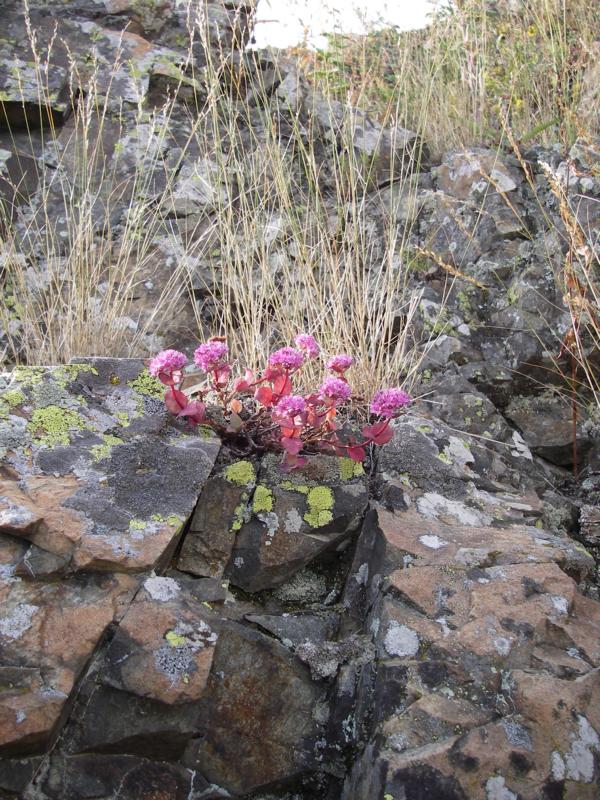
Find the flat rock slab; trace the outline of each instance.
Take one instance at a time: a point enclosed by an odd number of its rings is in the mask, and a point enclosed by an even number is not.
[[[317,721],[317,706],[324,691],[319,684],[312,681],[308,669],[291,655],[289,651],[273,639],[231,622],[222,630],[216,649],[212,673],[208,683],[210,701],[206,714],[204,736],[196,743],[191,744],[185,758],[186,764],[235,796],[297,778],[317,767],[315,745],[321,728]]]
[[[79,703],[63,736],[68,753],[79,753],[88,751],[129,753],[160,759],[181,756],[186,743],[198,730],[198,720],[203,706],[221,624],[219,612],[221,601],[208,601],[194,582],[153,575],[144,580],[105,651],[97,657],[93,671],[82,686]],[[200,582],[208,591],[206,596],[214,596],[210,583]]]
[[[25,582],[17,578],[9,578],[0,589],[0,685],[0,747],[3,752],[40,752],[50,742],[68,703],[74,686],[109,624],[122,615],[137,586],[137,581],[133,576],[119,575],[84,576],[57,583],[42,584]]]
[[[0,447],[7,467],[0,481],[0,531],[31,544],[18,569],[34,578],[58,572],[99,571],[136,572],[161,567],[169,558],[218,453],[220,443],[209,434],[191,436],[171,420],[163,408],[161,385],[150,376],[141,361],[124,359],[92,359],[57,368],[20,368],[2,378],[4,387],[0,393]]]
[[[234,585],[251,592],[272,588],[284,582],[325,550],[335,545],[358,528],[368,501],[366,477],[361,466],[348,459],[329,456],[313,456],[304,467],[287,474],[280,470],[278,457],[270,455],[263,458],[258,476],[247,510],[241,507],[239,517],[242,523],[239,527],[232,554],[225,574]]]

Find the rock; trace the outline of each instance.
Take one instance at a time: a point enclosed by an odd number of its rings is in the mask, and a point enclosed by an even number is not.
[[[322,690],[311,679],[306,667],[298,662],[284,647],[263,635],[232,624],[223,628],[216,649],[208,690],[209,704],[203,738],[192,744],[184,761],[191,769],[197,769],[211,782],[221,786],[235,795],[242,795],[296,779],[316,769],[317,763],[314,747],[319,736],[319,727],[315,717]]]
[[[12,469],[1,482],[0,530],[28,541],[35,548],[24,558],[23,565],[31,574],[61,571],[137,571],[154,568],[166,563],[196,502],[198,488],[208,477],[220,446],[214,438],[188,437],[171,423],[160,399],[162,389],[137,360],[89,359],[65,367],[16,369],[1,397],[7,412],[0,421],[0,447],[4,444],[6,463]]]
[[[479,197],[488,194],[504,194],[515,191],[522,182],[522,176],[520,170],[508,159],[504,159],[495,151],[478,148],[454,152],[445,155],[441,165],[435,169],[438,187],[444,192],[461,200],[465,200],[474,195]]]
[[[534,453],[555,464],[566,466],[573,465],[573,429],[572,412],[570,406],[557,396],[547,395],[538,397],[517,397],[513,399],[504,413],[520,430],[527,444]],[[578,412],[577,429],[577,450],[580,463],[592,443],[590,426],[587,422],[587,414],[581,408]]]
[[[297,650],[298,647],[307,642],[320,644],[333,638],[339,625],[339,615],[331,613],[326,616],[317,616],[309,613],[301,614],[288,614],[279,615],[249,614],[245,618],[252,623],[278,638],[285,646]]]
[[[0,748],[7,753],[38,753],[48,746],[59,729],[59,722],[73,700],[72,690],[110,623],[119,619],[137,586],[137,580],[130,576],[115,575],[111,576],[87,576],[58,583],[29,584],[14,578],[4,584],[0,620],[2,691],[0,702]]]
[[[61,754],[55,757],[45,775],[41,776],[40,784],[43,797],[53,800],[96,800],[100,797],[113,797],[116,789],[121,800],[139,800],[143,798],[183,800],[199,796],[208,800],[219,796],[212,793],[210,786],[200,775],[176,764],[152,761],[140,756],[112,754],[84,754],[76,756],[65,756]]]
[[[600,691],[600,648],[596,645],[600,624],[600,604],[578,593],[577,583],[593,565],[583,549],[565,537],[552,537],[537,528],[507,523],[482,531],[477,510],[472,518],[465,504],[439,503],[420,493],[407,510],[388,513],[377,507],[366,517],[343,600],[353,619],[371,633],[379,655],[375,664],[367,666],[366,680],[357,682],[357,698],[352,717],[363,731],[364,752],[347,778],[342,797],[351,800],[385,796],[415,798],[427,796],[459,799],[522,798],[527,800],[551,797],[559,790],[569,797],[593,797],[600,738],[594,699]]]
[[[64,67],[56,66],[48,71],[47,82],[40,98],[39,82],[34,64],[29,63],[16,55],[4,41],[0,44],[0,129],[30,129],[47,128],[62,125],[70,110],[67,71]]]
[[[583,542],[589,546],[596,547],[600,547],[600,508],[586,505],[581,510],[580,521],[581,525],[580,536]]]
[[[328,456],[311,457],[307,465],[289,474],[281,473],[277,456],[268,456],[263,459],[251,501],[252,517],[239,528],[226,574],[234,585],[251,592],[274,587],[282,583],[324,551],[337,545],[356,530],[367,502],[366,479],[362,467],[349,460]]]
[[[319,126],[323,137],[341,147],[352,147],[356,162],[354,166],[359,169],[370,186],[377,187],[418,169],[422,161],[426,156],[426,148],[417,133],[397,126],[383,126],[364,111],[346,106],[339,102],[311,96],[306,103],[309,114],[313,115]]]
[[[196,732],[198,716],[207,691],[207,683],[213,662],[220,621],[211,604],[188,583],[169,577],[151,576],[146,578],[134,602],[130,605],[104,655],[97,662],[82,691],[81,704],[74,716],[74,722],[64,734],[69,753],[90,751],[131,753],[158,759],[171,759],[181,755],[189,738]]]
[[[237,533],[251,515],[250,498],[256,484],[256,472],[254,464],[246,459],[229,464],[220,474],[212,476],[207,482],[200,497],[178,560],[179,569],[199,576],[221,577],[230,559]]]

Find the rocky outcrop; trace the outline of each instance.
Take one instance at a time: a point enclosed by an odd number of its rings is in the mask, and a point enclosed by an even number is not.
[[[600,604],[590,597],[595,561],[580,543],[566,535],[565,497],[548,491],[553,471],[506,431],[507,444],[459,434],[420,405],[396,425],[394,440],[381,451],[372,480],[353,461],[317,455],[296,473],[281,473],[273,455],[235,460],[208,433],[192,435],[163,411],[161,390],[137,360],[89,359],[65,367],[20,369],[4,379],[0,433],[4,454],[0,547],[2,558],[0,795],[27,800],[164,797],[323,798],[327,800],[394,797],[511,798],[594,797],[600,726],[595,710],[600,688]],[[580,535],[593,540],[595,516],[588,505]]]
[[[510,798],[594,797],[597,790],[597,762],[600,746],[596,708],[600,691],[600,651],[597,644],[600,627],[600,604],[579,593],[577,585],[594,570],[593,558],[576,542],[543,531],[537,502],[500,491],[476,492],[463,468],[464,490],[460,499],[440,496],[437,482],[423,475],[417,486],[405,481],[402,507],[376,505],[367,517],[359,540],[346,591],[346,604],[363,629],[370,631],[378,656],[357,678],[357,701],[352,730],[363,751],[346,780],[342,796],[348,800],[382,797],[477,799]],[[394,463],[393,447],[384,460],[387,469]],[[403,440],[402,426],[398,432],[398,447]]]

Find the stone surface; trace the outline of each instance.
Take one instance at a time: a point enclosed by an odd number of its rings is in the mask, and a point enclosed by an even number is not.
[[[571,465],[573,461],[573,433],[572,410],[564,400],[550,395],[536,398],[518,397],[514,398],[506,409],[506,415],[520,430],[526,442],[532,451],[541,457],[558,465]],[[583,459],[592,442],[592,425],[583,409],[578,412],[576,439],[576,445],[579,459]]]
[[[239,528],[226,574],[233,584],[247,591],[263,590],[280,584],[323,552],[337,544],[357,529],[368,500],[364,470],[348,459],[326,456],[311,457],[307,465],[287,475],[281,471],[278,457],[268,456],[263,459],[251,500],[251,518]]]
[[[295,661],[285,648],[263,635],[231,624],[222,630],[216,649],[213,670],[209,683],[210,702],[207,713],[204,737],[186,755],[185,763],[192,768],[197,768],[210,780],[236,795],[271,786],[315,769],[317,765],[314,747],[320,731],[315,712],[323,691],[311,679],[307,668]]]
[[[250,498],[256,484],[256,469],[254,464],[247,460],[238,460],[224,468],[219,474],[211,476],[201,494],[178,560],[179,569],[201,576],[221,577],[230,559],[237,532],[249,518],[251,513]]]
[[[8,579],[2,588],[2,610],[0,614],[0,666],[2,690],[0,697],[0,749],[5,753],[22,753],[41,752],[48,746],[59,729],[60,720],[72,700],[71,694],[76,683],[110,623],[121,617],[137,586],[137,582],[132,576],[115,575],[72,579],[59,583],[29,584],[17,578]]]
[[[351,568],[344,601],[356,628],[369,632],[377,649],[376,663],[363,666],[355,682],[356,701],[350,712],[355,745],[362,753],[347,777],[342,795],[345,800],[366,800],[371,797],[440,798],[488,800],[536,800],[558,797],[594,798],[598,782],[599,724],[596,707],[600,684],[600,604],[580,593],[578,583],[595,568],[590,555],[573,540],[494,514],[494,502],[502,503],[502,494],[480,493],[477,506],[465,493],[455,500],[404,483],[403,504],[392,511],[377,506],[367,515]],[[382,465],[393,480],[396,453],[392,447]],[[533,511],[530,499],[511,506]]]
[[[39,561],[40,550],[54,558],[54,570],[73,571],[140,571],[164,564],[175,545],[183,525],[196,503],[198,489],[209,475],[220,446],[216,439],[190,438],[171,423],[161,403],[162,390],[137,360],[92,359],[65,367],[15,370],[0,396],[5,410],[0,423],[0,441],[9,470],[2,479],[0,506],[0,530],[32,543]]]

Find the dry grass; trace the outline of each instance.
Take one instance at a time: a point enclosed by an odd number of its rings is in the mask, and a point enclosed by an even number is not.
[[[4,291],[10,302],[0,307],[0,325],[9,332],[9,357],[30,362],[58,362],[89,353],[128,355],[146,352],[152,336],[183,302],[182,290],[190,290],[200,338],[209,334],[226,335],[239,363],[258,368],[271,348],[290,342],[298,330],[313,332],[328,353],[349,351],[358,359],[352,378],[359,393],[367,395],[379,386],[413,381],[425,343],[414,343],[411,323],[419,297],[407,290],[410,223],[395,225],[390,208],[375,210],[370,199],[369,165],[351,147],[357,106],[375,111],[383,124],[398,122],[422,134],[435,151],[459,144],[499,144],[504,136],[498,121],[504,113],[516,137],[555,140],[559,132],[566,143],[587,126],[597,109],[588,107],[578,116],[580,81],[599,12],[594,4],[525,0],[522,15],[503,17],[482,14],[480,1],[464,0],[454,15],[441,15],[428,31],[399,35],[389,31],[358,39],[334,41],[330,54],[295,54],[309,69],[333,115],[335,101],[344,101],[344,120],[338,141],[323,140],[300,115],[273,113],[268,87],[258,82],[251,105],[239,98],[241,73],[231,70],[232,53],[213,54],[202,76],[208,95],[188,116],[189,137],[177,165],[171,165],[158,195],[150,184],[164,167],[160,144],[168,139],[171,119],[182,111],[174,96],[152,114],[139,105],[136,130],[140,131],[134,172],[124,182],[118,153],[107,159],[103,149],[111,91],[99,93],[93,68],[86,77],[85,101],[80,100],[70,124],[71,140],[64,150],[55,145],[64,132],[46,131],[48,148],[54,147],[57,167],[40,165],[41,203],[30,215],[25,239],[10,229],[2,250]],[[151,314],[139,315],[132,301],[155,256],[156,238],[175,228],[170,220],[177,190],[177,170],[192,152],[213,163],[210,180],[215,202],[197,218],[196,230],[172,247],[179,259]],[[409,202],[416,190],[403,163],[393,166],[396,188]],[[202,7],[193,6],[189,15],[191,40],[207,37]],[[124,228],[116,240],[113,234],[112,212],[118,203],[126,205]],[[57,202],[67,223],[62,233],[54,223]],[[44,92],[46,66],[38,62],[40,93]],[[199,259],[210,266],[199,275],[190,268]],[[371,232],[375,215],[383,221],[377,237]],[[72,91],[84,80],[73,70]],[[461,280],[460,264],[453,275]]]
[[[502,143],[501,114],[507,110],[511,127],[518,139],[570,145],[576,136],[599,131],[600,93],[584,83],[585,70],[596,61],[598,52],[595,44],[600,26],[600,4],[583,0],[522,0],[508,12],[506,3],[498,3],[495,10],[484,11],[484,0],[457,0],[454,11],[439,13],[427,30],[403,33],[392,30],[377,31],[366,37],[331,36],[331,48],[325,53],[301,53],[316,85],[326,85],[334,95],[362,102],[374,112],[387,113],[390,108],[398,108],[402,122],[413,129],[427,130],[427,140],[436,155],[450,148],[480,143],[494,146]]]
[[[14,209],[0,203],[0,230],[5,229],[4,241],[0,238],[0,276],[4,302],[0,304],[0,325],[7,334],[7,359],[27,363],[63,363],[78,355],[132,355],[140,352],[160,321],[173,312],[185,293],[185,269],[175,269],[151,313],[131,318],[132,302],[148,269],[153,253],[153,240],[162,222],[140,198],[152,198],[152,182],[161,170],[161,144],[167,134],[171,108],[169,104],[148,119],[140,107],[136,113],[138,136],[133,149],[135,164],[123,178],[126,153],[116,149],[106,152],[107,128],[120,143],[126,134],[111,102],[111,86],[100,89],[97,64],[92,64],[84,78],[73,64],[70,86],[73,113],[64,129],[29,130],[30,149],[14,142],[14,152],[34,151],[34,138],[41,136],[46,155],[37,161],[38,199],[19,213],[20,226],[14,226]],[[48,103],[51,49],[43,61],[36,47],[35,31],[29,32],[41,109]],[[113,213],[119,205],[123,211],[123,231],[117,240],[113,234]],[[114,75],[122,65],[121,52],[116,55]],[[16,197],[21,187],[12,185]]]

